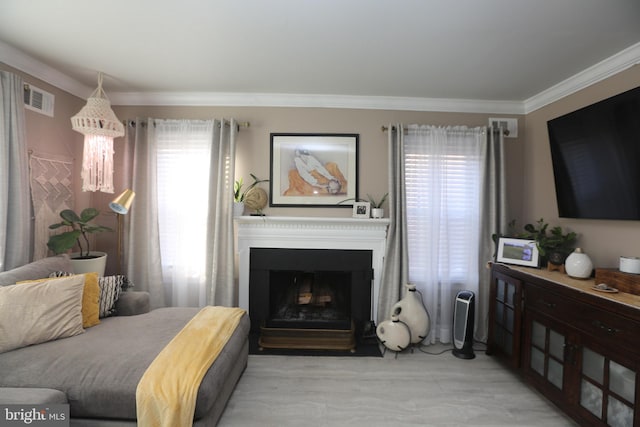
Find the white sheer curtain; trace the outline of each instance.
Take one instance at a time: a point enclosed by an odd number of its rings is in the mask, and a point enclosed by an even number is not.
[[[0,71],[0,272],[28,263],[30,256],[31,228],[30,222],[31,208],[29,197],[28,153],[26,138],[23,93],[23,80],[20,76],[4,71]]]
[[[479,274],[478,263],[480,243],[480,235],[483,158],[487,139],[486,128],[442,127],[410,125],[404,138],[405,157],[407,237],[409,264],[409,281],[416,284],[422,295],[431,318],[431,330],[428,339],[431,343],[440,342],[447,343],[451,341],[453,302],[458,291],[471,290],[477,295],[479,290]]]
[[[134,172],[135,209],[139,213],[132,218],[129,246],[129,272],[133,272],[141,262],[148,261],[148,270],[142,279],[155,280],[147,285],[154,298],[154,306],[166,305],[177,306],[233,305],[235,293],[233,274],[233,233],[232,212],[236,124],[222,120],[156,120],[148,121],[147,126],[136,126],[145,136],[135,139]]]

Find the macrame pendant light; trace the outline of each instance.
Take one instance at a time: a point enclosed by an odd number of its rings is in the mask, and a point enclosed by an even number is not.
[[[99,72],[98,81],[98,87],[87,100],[87,104],[76,115],[71,118],[72,129],[85,135],[81,176],[83,191],[101,191],[107,193],[113,193],[113,138],[124,136],[124,125],[120,122],[111,108],[110,103],[102,87],[103,74]]]

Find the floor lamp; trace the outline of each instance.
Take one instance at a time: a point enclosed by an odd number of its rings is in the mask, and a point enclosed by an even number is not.
[[[117,245],[118,269],[119,274],[123,274],[122,267],[122,258],[123,252],[122,248],[123,244],[123,215],[127,214],[132,204],[135,194],[131,189],[126,189],[111,202],[109,204],[110,209],[116,213],[117,219],[117,235],[118,240]]]

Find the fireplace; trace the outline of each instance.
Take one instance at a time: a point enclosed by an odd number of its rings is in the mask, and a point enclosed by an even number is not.
[[[279,337],[291,333],[296,336],[299,329],[306,329],[307,334],[316,340],[330,339],[347,340],[346,336],[359,332],[363,325],[377,319],[377,301],[380,290],[387,231],[389,219],[326,218],[316,217],[261,217],[243,216],[236,218],[239,278],[238,290],[239,306],[249,311],[253,331],[273,332]],[[296,301],[296,307],[274,307],[277,300],[287,299]],[[328,306],[329,296],[338,314],[327,316],[328,310],[318,310]],[[365,257],[368,266],[353,270],[351,266]],[[328,252],[338,256],[327,261],[315,262]],[[267,255],[266,261],[260,261],[261,256],[274,250],[282,251],[275,256]],[[280,291],[283,295],[273,298],[268,294],[272,291]],[[300,317],[305,317],[305,324],[299,324]],[[271,315],[280,311],[284,312],[283,316]],[[293,261],[287,265],[281,265],[285,261]],[[308,292],[312,287],[315,292]],[[263,285],[254,286],[258,282]]]
[[[372,266],[372,250],[253,248],[250,253],[249,298],[249,313],[253,332],[260,332],[260,342],[263,347],[353,349],[359,336],[370,321],[373,271]]]

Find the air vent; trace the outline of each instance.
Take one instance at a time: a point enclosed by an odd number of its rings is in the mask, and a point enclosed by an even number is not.
[[[517,138],[518,134],[518,123],[516,118],[489,118],[489,125],[493,127],[497,127],[505,129],[508,131],[505,135],[505,138]]]
[[[52,94],[29,84],[25,84],[23,93],[24,99],[24,103],[26,108],[46,115],[50,117],[54,117],[54,108],[55,96]]]

